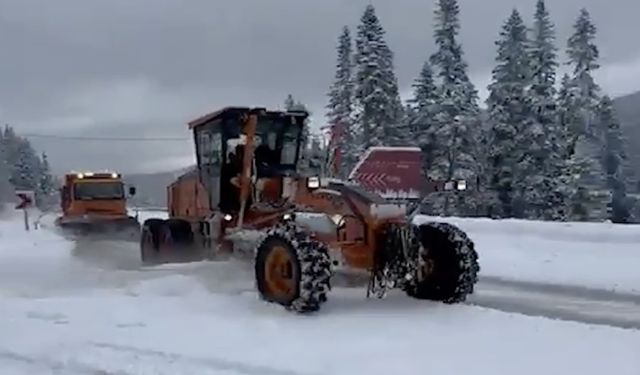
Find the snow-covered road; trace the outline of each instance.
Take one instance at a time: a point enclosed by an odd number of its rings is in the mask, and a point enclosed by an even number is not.
[[[259,300],[254,290],[250,265],[238,262],[225,263],[203,262],[146,268],[139,267],[137,244],[107,241],[74,244],[59,237],[45,225],[41,230],[23,233],[20,220],[6,218],[0,221],[0,367],[6,374],[346,374],[361,373],[380,374],[392,371],[404,374],[446,373],[465,374],[600,374],[604,371],[637,375],[640,369],[640,299],[631,269],[640,267],[634,252],[623,246],[637,237],[625,227],[626,236],[599,242],[600,251],[617,251],[619,280],[615,278],[615,269],[602,268],[586,283],[579,283],[589,270],[567,266],[577,251],[563,227],[560,234],[545,226],[544,230],[531,223],[531,231],[515,234],[505,223],[461,223],[478,244],[483,270],[477,291],[466,304],[451,306],[412,300],[396,292],[384,300],[366,299],[361,288],[337,288],[329,295],[330,300],[319,314],[306,317],[293,315],[278,307]],[[574,228],[574,241],[580,245],[593,244]],[[588,246],[577,258],[596,257],[598,249]],[[507,252],[518,236],[527,238],[513,249],[517,256]],[[507,226],[501,238],[498,231],[485,226]],[[519,269],[509,262],[522,259],[524,264]],[[567,243],[568,248],[552,248],[552,244]],[[562,269],[563,275],[553,275],[553,269]],[[556,256],[542,260],[540,253]],[[612,267],[609,258],[602,264]]]

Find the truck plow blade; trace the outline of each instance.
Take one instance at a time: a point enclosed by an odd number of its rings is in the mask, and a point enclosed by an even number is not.
[[[123,218],[106,219],[102,218],[98,219],[94,218],[62,219],[59,218],[56,223],[65,236],[73,237],[73,239],[84,238],[131,241],[135,242],[139,241],[140,231],[140,225],[136,218],[131,217]]]

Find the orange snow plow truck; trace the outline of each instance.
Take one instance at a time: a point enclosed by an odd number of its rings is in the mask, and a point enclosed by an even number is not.
[[[112,172],[85,172],[83,173],[69,173],[65,175],[63,187],[61,189],[61,205],[62,215],[56,219],[56,225],[66,233],[78,236],[108,234],[110,238],[119,238],[137,240],[140,232],[140,225],[137,218],[129,215],[127,209],[124,183],[120,174]],[[128,192],[130,196],[135,195],[135,187],[131,186]]]
[[[234,255],[253,263],[255,284],[262,298],[300,313],[317,311],[326,300],[332,277],[339,274],[365,275],[368,279],[367,295],[383,297],[389,289],[400,289],[413,298],[453,303],[462,302],[473,291],[479,269],[478,259],[473,242],[462,230],[448,223],[433,221],[414,223],[403,204],[388,203],[382,196],[367,191],[357,184],[308,174],[298,167],[304,145],[302,138],[304,124],[309,114],[303,111],[276,111],[263,108],[228,107],[198,118],[188,124],[194,136],[197,165],[168,187],[169,219],[149,218],[143,223],[140,244],[141,262],[151,265],[173,262],[224,259]]]

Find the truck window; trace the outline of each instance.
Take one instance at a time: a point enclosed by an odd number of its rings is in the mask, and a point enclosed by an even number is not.
[[[283,135],[282,142],[281,164],[286,165],[291,165],[296,163],[297,154],[298,146],[298,140],[300,133],[300,128],[295,125],[290,125],[286,130]]]
[[[220,165],[222,158],[222,137],[220,132],[213,132],[209,129],[203,129],[198,131],[197,136],[199,160],[201,165]]]
[[[117,200],[124,199],[124,188],[122,182],[83,182],[74,184],[74,199],[79,200],[95,200],[108,199]]]

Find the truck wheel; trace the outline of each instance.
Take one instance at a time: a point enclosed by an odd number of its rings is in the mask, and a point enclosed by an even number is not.
[[[148,219],[143,223],[140,242],[141,256],[142,263],[148,265],[156,264],[160,263],[160,253],[161,241],[163,241],[163,231],[166,229],[165,220],[151,218],[153,219]]]
[[[420,252],[422,266],[418,267],[417,274],[405,289],[406,293],[414,298],[441,301],[448,304],[463,302],[469,294],[473,292],[474,286],[478,279],[477,275],[480,269],[478,262],[478,256],[473,243],[463,231],[449,223],[433,222],[420,225],[418,231],[422,246]]]
[[[194,237],[191,225],[188,221],[177,219],[168,219],[165,223],[169,228],[171,232],[173,242],[175,245],[186,246],[191,246],[194,241]]]
[[[183,262],[198,261],[204,258],[202,251],[197,247],[195,245],[194,235],[191,224],[187,221],[179,219],[171,219],[166,220],[165,225],[167,227],[171,241],[171,247],[168,249],[170,258],[177,262]]]
[[[255,274],[258,291],[264,300],[280,304],[289,310],[301,313],[306,313],[319,310],[321,304],[327,301],[327,293],[330,289],[331,265],[328,249],[326,245],[311,238],[304,230],[289,221],[267,231],[266,236],[257,247],[255,263]]]

